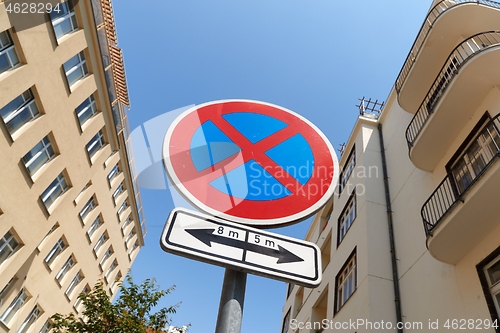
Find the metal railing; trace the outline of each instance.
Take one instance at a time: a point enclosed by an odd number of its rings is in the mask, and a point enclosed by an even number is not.
[[[489,0],[443,0],[434,6],[430,11],[427,16],[407,57],[395,83],[395,90],[399,93],[411,70],[421,49],[424,42],[432,28],[435,22],[444,12],[453,7],[463,4],[474,3],[500,9],[500,3]]]
[[[488,121],[470,142],[470,144],[458,158],[448,174],[422,206],[421,213],[426,234],[428,236],[432,235],[432,231],[453,208],[459,201],[463,202],[463,196],[467,193],[486,171],[500,154],[500,114]]]
[[[446,90],[450,83],[458,73],[461,67],[470,59],[476,55],[486,50],[500,45],[500,31],[490,31],[477,34],[465,40],[454,49],[448,58],[420,106],[418,110],[412,119],[406,131],[406,137],[409,149],[413,147],[414,142],[418,136],[434,110],[434,108]]]

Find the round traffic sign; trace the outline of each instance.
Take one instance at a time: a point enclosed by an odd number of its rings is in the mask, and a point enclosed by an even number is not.
[[[318,211],[332,195],[338,179],[338,162],[335,152],[325,135],[304,117],[282,107],[258,101],[240,100],[224,100],[206,103],[189,109],[179,116],[168,129],[163,146],[163,158],[166,171],[172,183],[187,200],[202,211],[228,220],[258,227],[275,227],[303,220]]]

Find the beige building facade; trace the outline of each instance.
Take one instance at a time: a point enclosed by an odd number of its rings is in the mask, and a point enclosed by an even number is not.
[[[283,310],[283,332],[440,332],[455,331],[478,332],[500,332],[500,219],[499,215],[500,165],[500,3],[493,1],[444,0],[433,2],[427,16],[384,106],[361,101],[359,116],[339,161],[341,172],[338,190],[328,204],[315,217],[305,238],[322,248],[323,281],[320,286],[312,289],[290,284]]]
[[[122,55],[118,47],[111,2],[106,0],[52,2],[53,6],[35,9],[44,13],[34,14],[31,8],[15,7],[13,1],[0,1],[0,163],[2,170],[0,174],[0,332],[47,333],[51,327],[49,317],[56,313],[77,313],[83,309],[77,299],[79,293],[89,291],[98,280],[104,280],[105,289],[113,296],[118,288],[116,280],[125,276],[144,243],[145,225],[132,152],[129,148],[127,114],[129,102]]]

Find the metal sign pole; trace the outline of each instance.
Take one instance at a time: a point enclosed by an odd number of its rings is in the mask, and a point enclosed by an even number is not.
[[[215,333],[240,333],[241,329],[243,310],[247,273],[238,271],[226,267],[224,278],[216,327]]]

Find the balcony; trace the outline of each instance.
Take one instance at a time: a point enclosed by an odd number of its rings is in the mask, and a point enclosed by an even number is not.
[[[500,63],[500,31],[490,31],[478,34],[465,40],[452,51],[410,123],[406,131],[406,137],[409,149],[409,156],[415,166],[420,169],[427,171],[433,171],[459,133],[469,120],[479,105],[494,86],[500,84],[500,66],[494,65]]]
[[[500,225],[498,217],[498,188],[500,188],[500,163],[497,163],[500,152],[500,116],[499,114],[485,124],[482,128],[472,139],[461,155],[457,157],[447,176],[439,185],[422,207],[421,213],[427,238],[427,246],[431,255],[442,262],[456,264],[488,235],[492,230]]]
[[[395,83],[395,88],[398,94],[398,101],[402,108],[408,112],[415,113],[426,92],[449,53],[456,45],[458,41],[483,31],[500,30],[500,3],[488,0],[443,0],[436,4],[429,12],[420,30]]]

